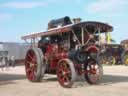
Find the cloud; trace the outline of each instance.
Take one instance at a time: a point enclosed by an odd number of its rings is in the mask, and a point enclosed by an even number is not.
[[[67,0],[49,0],[35,1],[37,0],[33,1],[18,1],[18,0],[15,2],[8,2],[0,4],[0,8],[17,8],[21,9],[32,8],[43,7],[47,6],[51,4],[58,4],[69,1]],[[75,0],[76,2],[80,2],[82,0]]]
[[[116,14],[115,13],[117,14],[121,12],[124,12],[125,9],[125,12],[128,8],[127,5],[128,7],[128,1],[126,0],[96,0],[96,1],[88,5],[87,9],[88,13],[94,13],[92,14],[98,13],[96,14],[100,13],[104,13],[108,14],[109,13],[114,14],[112,13]]]
[[[47,5],[43,2],[8,2],[6,3],[0,4],[0,7],[5,8],[32,8],[45,6]]]
[[[12,18],[12,15],[7,13],[0,13],[0,21],[1,21],[5,20],[3,21],[8,20]]]

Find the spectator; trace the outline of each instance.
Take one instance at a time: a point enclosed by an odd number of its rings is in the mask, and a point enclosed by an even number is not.
[[[14,67],[15,67],[15,61],[14,56],[11,56],[10,60],[11,62],[11,66]]]

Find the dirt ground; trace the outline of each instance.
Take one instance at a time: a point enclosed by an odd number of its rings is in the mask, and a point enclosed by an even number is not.
[[[45,76],[43,81],[39,83],[34,83],[30,82],[26,79],[24,70],[24,66],[21,66],[13,68],[6,69],[6,71],[1,71],[0,69],[0,96],[128,96],[128,66],[118,65],[120,66],[105,66],[103,67],[104,71],[104,75],[102,80],[101,81],[98,85],[90,85],[84,81],[76,82],[73,88],[70,89],[62,88],[57,81],[56,76],[46,75]]]

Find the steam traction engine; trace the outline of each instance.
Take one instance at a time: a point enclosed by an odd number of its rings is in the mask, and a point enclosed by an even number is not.
[[[121,45],[122,44],[107,44],[105,47],[105,51],[102,52],[99,56],[100,56],[100,60],[102,64],[111,64],[109,65],[121,64],[122,63],[121,60],[122,59],[121,56],[124,50]]]
[[[121,55],[122,58],[122,63],[126,65],[127,67],[128,65],[128,39],[121,41],[121,44],[124,50],[123,49],[122,56]]]
[[[96,84],[101,78],[103,73],[102,66],[99,62],[97,54],[98,54],[99,50],[99,48],[94,44],[96,43],[95,36],[98,32],[113,31],[112,27],[106,24],[98,22],[82,22],[78,21],[81,19],[74,19],[75,23],[74,21],[73,24],[69,17],[65,17],[57,20],[53,20],[49,22],[47,31],[33,34],[24,36],[23,35],[22,39],[27,41],[29,38],[31,41],[31,48],[27,51],[25,59],[25,65],[26,75],[29,80],[33,82],[41,81],[41,80],[45,73],[50,74],[57,74],[57,78],[61,86],[68,88],[72,87],[73,83],[76,79],[78,75],[80,75],[84,74],[84,76],[88,83],[92,84]],[[40,40],[38,40],[39,38],[40,36]]]

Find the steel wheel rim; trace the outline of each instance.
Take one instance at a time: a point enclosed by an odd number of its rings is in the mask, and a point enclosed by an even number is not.
[[[37,66],[37,60],[35,52],[33,50],[29,50],[27,53],[25,60],[25,68],[26,74],[28,79],[32,81],[36,78]]]
[[[72,73],[71,75],[71,70],[70,66],[67,62],[63,61],[61,62],[60,63],[58,66],[57,74],[59,83],[64,87],[70,88],[72,84],[72,79],[71,81],[72,76],[71,78]]]

